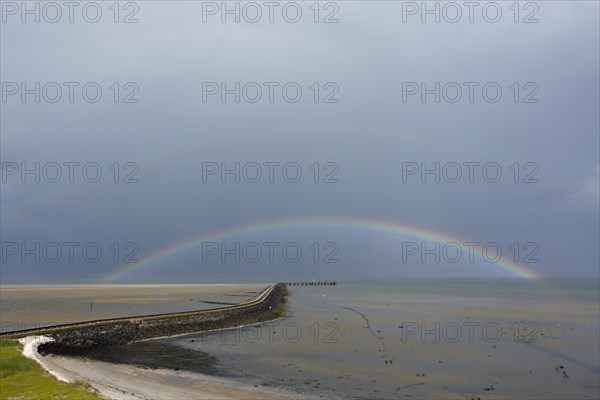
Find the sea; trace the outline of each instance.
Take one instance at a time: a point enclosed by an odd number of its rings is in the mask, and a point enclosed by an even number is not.
[[[290,287],[287,317],[278,320],[226,330],[155,339],[98,351],[88,356],[104,361],[133,364],[147,368],[168,368],[223,377],[257,386],[276,387],[307,398],[388,399],[486,399],[491,398],[532,399],[600,399],[600,281],[596,278],[557,278],[541,280],[507,279],[409,279],[338,282],[337,286],[310,286]]]

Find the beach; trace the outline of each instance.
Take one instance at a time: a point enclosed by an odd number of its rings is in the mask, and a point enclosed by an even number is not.
[[[3,327],[30,327],[39,323],[33,320],[51,304],[59,309],[53,309],[55,313],[75,308],[81,308],[81,304],[93,301],[100,304],[115,304],[119,306],[108,313],[100,313],[107,318],[168,312],[177,312],[207,309],[245,302],[254,298],[268,286],[263,284],[206,284],[198,285],[26,285],[2,287],[2,308],[12,323],[3,321]],[[272,388],[233,381],[225,378],[188,372],[179,368],[150,368],[142,366],[104,362],[80,356],[38,355],[38,346],[54,341],[50,336],[30,336],[20,340],[23,346],[23,355],[40,363],[53,377],[66,382],[84,381],[88,383],[103,396],[112,399],[148,399],[152,398],[203,399],[254,399],[258,397],[266,399],[299,398],[291,393]],[[91,319],[92,313],[76,313],[54,314],[60,317],[50,324],[44,323],[38,325],[52,325],[57,323],[74,322]],[[100,354],[115,350],[103,348],[98,350]],[[98,319],[98,313],[93,316]]]
[[[235,328],[152,339],[120,346],[98,349],[87,353],[86,357],[40,356],[46,368],[67,377],[86,381],[110,398],[145,398],[168,399],[205,398],[335,398],[506,399],[596,399],[600,394],[598,294],[593,282],[580,281],[545,287],[533,282],[456,280],[448,282],[416,281],[343,283],[335,287],[292,287],[286,316],[277,320]]]
[[[32,356],[47,370],[60,380],[71,382],[78,381],[86,381],[102,395],[110,399],[128,400],[147,399],[174,399],[189,400],[196,399],[200,400],[219,399],[267,399],[298,398],[281,390],[236,382],[227,379],[172,369],[154,369],[142,368],[131,365],[117,364],[98,361],[77,357],[69,357],[52,355],[43,357],[36,353],[28,352],[28,356]],[[22,340],[23,343],[30,343],[41,338],[30,337]]]

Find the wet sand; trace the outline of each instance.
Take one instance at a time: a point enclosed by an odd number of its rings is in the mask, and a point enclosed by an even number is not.
[[[197,285],[10,285],[0,286],[0,318],[2,331],[6,331],[72,322],[118,317],[209,309],[242,302],[249,300],[268,285],[266,284],[199,284]]]
[[[25,344],[25,352],[27,356],[35,359],[47,370],[60,380],[71,382],[78,380],[89,382],[100,394],[110,399],[128,400],[149,399],[205,400],[220,399],[231,399],[254,400],[258,398],[268,400],[301,398],[282,390],[233,381],[233,380],[171,369],[151,369],[141,368],[131,365],[116,364],[90,360],[78,357],[50,356],[43,357],[37,354],[35,342],[40,341],[40,337],[29,337],[20,340]]]
[[[540,399],[597,398],[600,393],[600,367],[598,305],[596,301],[556,300],[556,296],[534,298],[509,295],[503,297],[451,295],[382,292],[380,287],[362,287],[360,291],[341,286],[336,288],[292,288],[289,316],[275,324],[266,324],[239,332],[200,334],[171,339],[167,343],[197,350],[201,349],[218,358],[222,368],[239,372],[240,377],[262,378],[265,383],[303,392],[310,397],[381,398],[460,399]],[[469,336],[469,325],[473,326],[473,338]],[[254,374],[253,370],[260,370],[262,375]],[[459,333],[455,330],[456,325],[463,330]],[[295,338],[299,327],[301,335]],[[407,329],[418,330],[411,334]]]
[[[528,287],[511,293],[511,283],[499,288],[506,295],[466,294],[473,284],[467,283],[453,293],[440,294],[437,287],[421,293],[412,293],[394,286],[376,285],[292,288],[288,315],[280,320],[229,330],[185,335],[148,341],[149,346],[177,346],[174,358],[163,363],[111,364],[101,360],[47,357],[50,368],[76,372],[73,378],[87,380],[113,398],[183,399],[192,398],[284,398],[291,397],[322,398],[517,399],[596,399],[600,394],[599,307],[597,297],[570,299],[555,291],[542,290],[534,295]],[[207,354],[216,359],[216,372],[205,373],[185,363],[191,353],[194,359]],[[414,327],[434,332],[424,335],[421,331],[411,334],[406,331]],[[131,350],[137,354],[145,351],[138,342]],[[452,327],[459,325],[463,329],[458,339]],[[474,337],[469,339],[468,324],[474,324]],[[486,334],[482,328],[489,323],[491,328]],[[114,348],[114,354],[122,354],[122,349]]]

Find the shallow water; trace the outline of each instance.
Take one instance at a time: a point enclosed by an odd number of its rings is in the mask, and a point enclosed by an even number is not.
[[[109,352],[102,348],[93,349],[86,352],[86,357],[95,359],[100,361],[141,366],[147,368],[166,368],[178,370],[186,370],[211,375],[218,375],[223,371],[217,368],[218,360],[216,357],[204,352],[191,350],[159,340],[153,340],[151,341],[143,341],[120,346],[112,347]]]
[[[543,284],[509,280],[491,281],[450,281],[421,281],[350,283],[332,287],[293,287],[288,317],[279,321],[226,331],[172,338],[162,342],[199,352],[206,352],[218,358],[217,370],[265,385],[280,386],[315,397],[374,398],[494,398],[600,398],[598,287],[589,281],[547,282]]]
[[[334,287],[292,287],[288,315],[281,320],[235,329],[152,340],[98,351],[89,356],[105,361],[134,364],[149,368],[168,368],[226,377],[252,384],[282,388],[314,398],[453,398],[600,399],[600,308],[597,280],[568,279],[537,282],[518,280],[455,280],[411,280],[359,283],[342,283]]]

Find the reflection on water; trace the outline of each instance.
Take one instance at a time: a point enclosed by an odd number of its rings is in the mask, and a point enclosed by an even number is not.
[[[125,345],[108,348],[102,348],[86,351],[85,356],[91,358],[101,361],[134,365],[145,368],[165,368],[179,370],[185,370],[212,375],[218,375],[219,371],[216,366],[218,362],[217,358],[204,352],[181,347],[158,340],[132,343]]]

